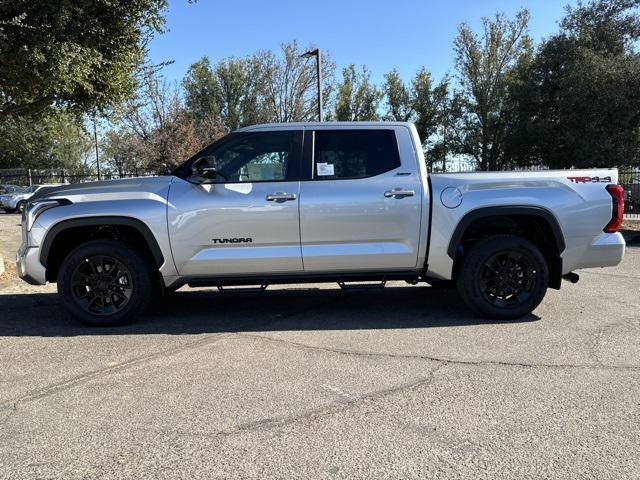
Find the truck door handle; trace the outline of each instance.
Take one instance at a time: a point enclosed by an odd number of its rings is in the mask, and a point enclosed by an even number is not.
[[[390,190],[384,192],[384,196],[387,198],[392,198],[390,197],[398,198],[414,196],[416,191],[412,190],[408,190],[397,188],[396,189]]]
[[[283,192],[277,192],[275,193],[266,195],[266,200],[269,201],[286,201],[293,200],[297,199],[296,194]]]

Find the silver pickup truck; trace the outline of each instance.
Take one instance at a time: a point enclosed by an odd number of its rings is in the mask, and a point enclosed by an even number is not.
[[[81,321],[95,325],[113,325],[128,321],[140,313],[155,293],[170,292],[183,285],[216,287],[335,281],[344,287],[396,280],[456,288],[465,303],[478,314],[500,319],[515,318],[532,312],[542,300],[548,287],[559,289],[563,277],[577,282],[576,268],[613,266],[621,262],[626,244],[618,230],[622,222],[623,194],[615,170],[588,170],[447,174],[428,175],[419,138],[412,123],[317,123],[258,125],[238,130],[213,143],[182,164],[170,175],[64,186],[33,197],[24,212],[22,226],[23,242],[16,258],[19,275],[32,285],[55,281],[64,306]]]

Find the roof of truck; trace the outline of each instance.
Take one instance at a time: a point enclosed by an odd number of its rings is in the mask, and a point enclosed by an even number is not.
[[[365,121],[345,122],[331,121],[329,122],[302,122],[280,123],[257,124],[241,128],[235,131],[239,132],[255,130],[273,129],[288,128],[286,129],[297,128],[316,128],[320,127],[327,128],[351,128],[356,127],[360,128],[365,127],[370,127],[381,128],[379,127],[411,126],[411,122],[385,121]]]

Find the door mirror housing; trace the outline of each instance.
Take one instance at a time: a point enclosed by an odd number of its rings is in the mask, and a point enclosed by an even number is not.
[[[192,165],[192,174],[200,180],[200,183],[212,183],[218,176],[218,172],[216,166],[216,160],[214,156],[205,156],[197,159]]]

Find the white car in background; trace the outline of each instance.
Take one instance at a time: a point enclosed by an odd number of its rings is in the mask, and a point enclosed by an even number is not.
[[[22,188],[11,193],[0,195],[0,209],[2,209],[8,213],[22,213],[27,202],[35,193],[47,187],[55,187],[65,185],[63,184],[43,184],[41,185],[34,185]]]

